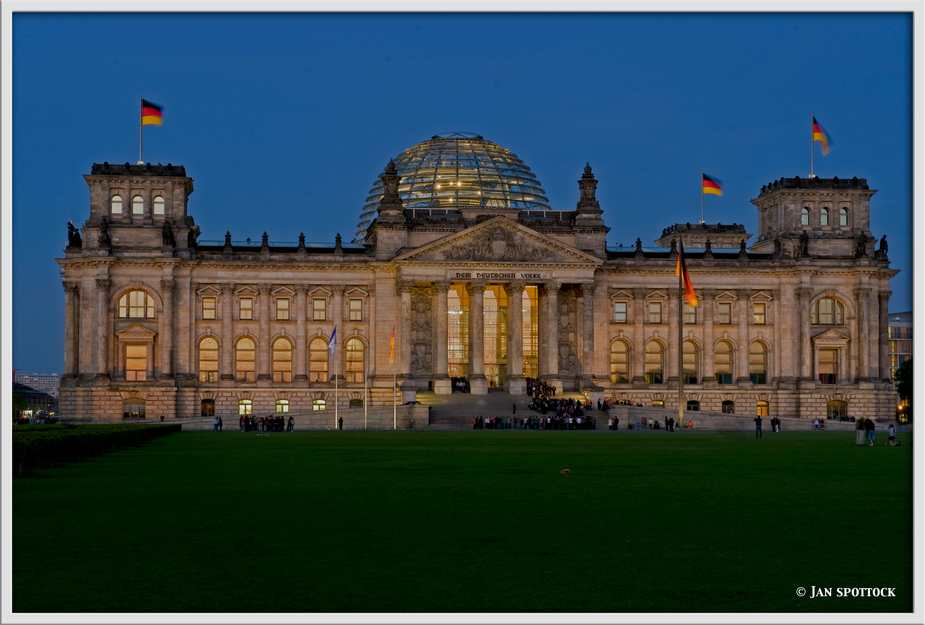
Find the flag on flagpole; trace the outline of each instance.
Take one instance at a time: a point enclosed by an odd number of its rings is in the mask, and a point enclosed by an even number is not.
[[[684,257],[683,246],[683,242],[679,241],[678,256],[676,268],[676,276],[682,277],[684,295],[683,296],[688,305],[695,307],[697,306],[697,297],[691,282],[689,276]]]
[[[720,180],[702,173],[702,194],[713,194],[721,196],[722,194],[722,185]]]
[[[394,346],[395,338],[394,333],[394,329],[393,327],[392,331],[390,343],[390,355],[389,364],[394,364]]]
[[[141,109],[142,125],[162,125],[162,107],[146,100],[142,99],[141,104]]]
[[[826,132],[823,129],[817,122],[814,116],[812,118],[812,135],[813,141],[820,141],[822,154],[825,155],[829,152],[830,146],[832,143]]]
[[[337,342],[336,333],[337,329],[335,324],[334,329],[330,338],[328,342],[328,348],[331,353],[333,353]]]

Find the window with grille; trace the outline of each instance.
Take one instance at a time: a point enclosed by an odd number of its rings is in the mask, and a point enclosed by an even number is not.
[[[364,344],[359,338],[352,338],[347,341],[346,346],[346,361],[345,374],[347,383],[362,383],[364,380],[365,367],[364,356]]]
[[[147,374],[147,344],[126,344],[125,347],[126,360],[125,365],[126,381],[145,381]]]
[[[696,307],[690,305],[684,302],[684,323],[689,325],[697,323]]]
[[[769,415],[769,403],[766,401],[758,401],[756,408],[756,416],[763,416],[765,417]]]
[[[629,350],[626,342],[620,340],[612,342],[611,349],[611,379],[612,383],[627,383],[629,380]]]
[[[734,407],[734,402],[729,400],[722,401],[722,413],[728,414],[732,414],[735,412]]]
[[[363,301],[360,299],[349,299],[349,321],[363,321]]]
[[[201,417],[215,417],[215,401],[212,399],[203,399],[201,402]]]
[[[254,340],[248,338],[241,338],[236,345],[236,364],[235,362],[236,380],[241,381],[251,382],[255,381],[255,359],[256,353]]]
[[[657,301],[650,301],[648,306],[649,310],[649,324],[662,324],[662,303]]]
[[[732,384],[733,360],[733,349],[730,343],[726,341],[721,341],[716,344],[714,356],[714,373],[716,382],[720,384]]]
[[[645,375],[647,383],[652,384],[661,384],[663,377],[663,353],[661,345],[656,341],[651,341],[646,345],[645,358],[645,362],[646,370]]]
[[[123,419],[145,419],[146,413],[146,401],[141,398],[130,398],[123,401]]]
[[[215,382],[218,378],[218,345],[216,339],[210,337],[206,337],[201,340],[199,344],[199,380],[203,382]]]
[[[277,399],[276,404],[276,413],[288,413],[289,411],[290,404],[289,400],[283,399]]]
[[[286,338],[279,338],[274,342],[272,352],[273,382],[292,382],[292,345]]]
[[[239,320],[253,320],[253,298],[246,298],[240,298],[239,303]]]
[[[767,351],[765,346],[759,342],[753,342],[749,349],[749,373],[750,381],[754,384],[767,384]]]
[[[718,302],[718,323],[721,325],[730,325],[732,322],[732,302]]]
[[[322,321],[326,320],[326,299],[318,298],[313,300],[313,320],[318,321]]]
[[[754,325],[766,325],[766,303],[757,303],[757,302],[753,304],[753,321]]]
[[[122,295],[119,301],[119,318],[155,318],[155,306],[153,297],[144,291],[134,290]]]
[[[614,323],[627,323],[627,302],[614,302]]]
[[[811,311],[811,325],[844,325],[844,308],[842,304],[833,298],[822,298],[812,304]]]
[[[248,399],[243,399],[238,401],[239,411],[239,416],[251,415],[253,406],[252,400]]]
[[[329,353],[326,340],[322,338],[317,338],[312,340],[309,346],[309,381],[326,383],[329,379],[328,372],[328,359]]]
[[[838,353],[837,349],[824,348],[819,350],[818,356],[819,368],[819,380],[821,384],[837,384]]]
[[[290,300],[287,298],[277,298],[276,303],[276,319],[279,321],[286,321],[290,320]]]

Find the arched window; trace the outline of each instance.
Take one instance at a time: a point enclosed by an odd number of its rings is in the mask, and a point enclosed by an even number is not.
[[[240,339],[237,343],[235,353],[235,362],[236,380],[241,381],[251,382],[255,381],[255,355],[256,357],[255,342],[251,339],[246,337]]]
[[[199,344],[199,380],[203,382],[216,382],[218,379],[218,344],[215,338],[209,337],[204,337]]]
[[[273,372],[273,382],[292,382],[292,345],[286,338],[278,338],[273,344],[272,352]]]
[[[756,408],[756,416],[763,416],[765,417],[769,415],[769,403],[766,401],[758,401]]]
[[[663,351],[661,345],[656,341],[651,341],[646,345],[645,352],[645,364],[646,368],[645,375],[647,383],[652,384],[661,384],[663,379]]]
[[[285,399],[277,399],[276,404],[276,413],[288,413],[289,411],[290,404],[289,400]]]
[[[122,295],[119,301],[119,318],[146,318],[150,319],[155,317],[155,307],[153,297],[144,291],[137,290],[133,290]]]
[[[156,196],[153,201],[153,215],[165,215],[165,202],[164,198],[160,196]]]
[[[212,399],[203,399],[201,402],[201,417],[215,417],[215,401]]]
[[[801,214],[801,225],[806,226],[810,225],[810,211],[808,207],[803,207]]]
[[[662,400],[653,400],[652,403],[652,407],[663,408],[664,408],[664,401]]]
[[[611,378],[611,383],[627,383],[629,380],[629,351],[627,343],[621,340],[616,340],[611,345],[611,354],[610,358]]]
[[[761,343],[756,341],[750,345],[749,352],[749,373],[750,381],[754,384],[767,384],[767,351],[765,346]]]
[[[729,400],[722,401],[722,413],[729,414],[734,414],[734,402]]]
[[[132,200],[132,211],[133,215],[139,215],[143,214],[144,210],[144,201],[141,196],[135,195]]]
[[[811,325],[844,325],[844,308],[842,304],[833,298],[822,298],[812,304],[811,311]]]
[[[733,360],[734,351],[731,344],[726,341],[721,341],[716,344],[714,356],[714,369],[716,382],[720,384],[732,384]]]
[[[699,380],[698,367],[698,350],[696,344],[691,341],[684,341],[683,346],[682,366],[683,368],[682,373],[684,384],[697,384]]]
[[[238,401],[239,407],[239,416],[252,415],[252,400],[248,399],[242,399]]]
[[[848,210],[845,206],[839,209],[839,226],[848,226]]]
[[[114,195],[111,199],[111,214],[117,214],[121,215],[123,206],[123,202],[120,195]]]
[[[364,356],[364,344],[359,338],[351,338],[346,343],[346,383],[362,383],[364,380],[365,367]]]
[[[690,400],[688,401],[687,402],[687,408],[685,408],[689,411],[699,411],[700,409],[700,402],[696,400]]]
[[[142,398],[128,398],[123,401],[123,419],[144,419],[146,415],[146,401]]]
[[[311,341],[309,348],[309,382],[320,382],[324,383],[329,381],[328,370],[328,359],[329,353],[327,347],[327,341],[322,338],[317,338]]]
[[[820,226],[829,226],[829,208],[822,208],[820,212]]]

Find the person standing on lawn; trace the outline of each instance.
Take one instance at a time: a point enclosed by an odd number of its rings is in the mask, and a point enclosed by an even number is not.
[[[756,426],[756,438],[762,438],[762,420],[760,415],[754,419]]]
[[[860,446],[863,445],[865,434],[865,419],[862,417],[856,421],[856,445]]]
[[[874,446],[875,436],[875,425],[873,419],[865,419],[865,429],[870,446]]]
[[[888,446],[895,446],[895,426],[891,423],[888,428]]]

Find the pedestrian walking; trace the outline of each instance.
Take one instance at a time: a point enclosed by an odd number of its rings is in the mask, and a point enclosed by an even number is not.
[[[866,419],[864,427],[867,437],[870,446],[874,446],[875,442],[875,425],[873,419]]]
[[[339,428],[342,432],[344,428],[343,423],[343,417],[340,417],[338,423]]]
[[[760,415],[754,419],[756,426],[756,438],[762,438],[762,420]]]
[[[856,420],[856,445],[860,446],[864,444],[863,443],[865,436],[865,418],[862,417]]]
[[[218,427],[219,431],[222,431],[223,427],[223,421],[221,417],[219,417],[218,420]]]
[[[213,431],[216,432],[218,431],[219,423],[217,416],[216,418],[213,418]]]

